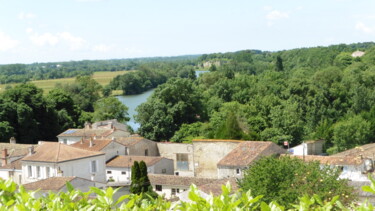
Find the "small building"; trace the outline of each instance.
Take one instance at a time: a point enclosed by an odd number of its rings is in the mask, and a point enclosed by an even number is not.
[[[129,185],[131,182],[131,168],[136,160],[138,162],[144,161],[147,167],[148,173],[155,174],[162,174],[173,175],[174,171],[173,164],[173,160],[161,157],[147,156],[117,156],[106,164],[106,173],[107,181],[109,181],[113,184],[109,184],[111,185],[121,186],[122,185]]]
[[[313,155],[299,156],[295,156],[289,155],[292,157],[298,158],[303,160],[306,162],[312,162],[316,161],[320,163],[322,167],[325,166],[336,167],[343,171],[341,173],[339,177],[339,178],[343,179],[347,179],[351,181],[369,181],[367,176],[367,172],[365,168],[365,164],[366,160],[359,158],[361,157],[349,156],[323,156]],[[375,169],[373,169],[369,171],[373,171]],[[372,167],[372,161],[370,164],[371,164]]]
[[[12,180],[18,185],[23,184],[22,175],[22,171],[21,158],[18,158],[18,160],[15,160],[10,163],[8,163],[5,165],[0,167],[0,178],[4,179],[5,180],[11,179]]]
[[[193,149],[193,145],[191,144],[180,143],[164,142],[158,142],[157,145],[161,158],[162,157],[168,158],[173,160],[173,164],[175,172],[174,174],[177,175],[187,177],[194,177]]]
[[[137,156],[159,156],[159,152],[158,150],[157,143],[143,137],[136,136],[132,136],[130,137],[120,137],[116,138],[116,142],[120,143],[126,147],[126,154],[124,155]]]
[[[286,152],[286,150],[272,142],[258,141],[245,141],[247,142],[242,142],[217,163],[217,176],[219,179],[226,178],[243,178],[243,170],[245,169],[255,161],[261,158],[261,157],[273,155],[278,155],[282,154]]]
[[[295,155],[322,155],[323,153],[323,146],[325,142],[325,140],[309,140],[311,141],[306,141],[301,144],[289,149],[289,153]]]
[[[56,192],[54,193],[62,192],[66,192],[67,188],[66,183],[69,182],[74,188],[83,191],[81,192],[85,192],[89,191],[90,187],[98,187],[100,188],[105,186],[105,184],[103,183],[97,183],[93,181],[78,177],[72,176],[68,177],[52,177],[41,180],[34,182],[29,183],[24,185],[24,188],[29,191],[38,191],[36,196],[41,196],[50,192]]]
[[[21,159],[22,169],[22,183],[28,183],[37,181],[51,177],[62,176],[75,176],[101,183],[106,182],[105,167],[105,153],[80,149],[63,144],[54,142],[44,142],[34,150],[31,146],[30,152],[28,155]]]
[[[187,177],[172,175],[148,174],[149,178],[154,191],[160,195],[166,197],[164,198],[169,199],[176,198],[178,193],[188,190],[192,184],[199,186],[204,184],[211,183],[215,181],[215,179],[203,178],[191,177]]]
[[[115,141],[116,140],[115,138],[111,139],[96,139],[91,138],[87,139],[80,139],[82,140],[71,145],[70,146],[86,150],[93,151],[101,152],[105,153],[106,162],[107,161],[119,155],[126,155],[126,147],[123,145]]]
[[[59,144],[60,143],[61,143],[69,145],[79,142],[82,138],[85,139],[89,138],[98,139],[110,139],[120,137],[127,137],[131,134],[129,132],[121,130],[115,128],[111,129],[105,129],[101,128],[99,129],[86,128],[82,129],[69,129],[65,131],[57,136]]]

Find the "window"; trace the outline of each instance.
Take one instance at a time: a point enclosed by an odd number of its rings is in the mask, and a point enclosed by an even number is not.
[[[148,156],[148,149],[146,149],[145,152],[145,156]]]
[[[179,170],[189,170],[188,155],[189,154],[183,153],[178,153],[176,154],[177,168]]]
[[[178,189],[172,188],[171,193],[171,195],[176,195],[176,193]]]
[[[179,172],[175,172],[175,175],[178,176],[179,176]]]
[[[240,169],[236,169],[236,174],[239,175],[240,175],[241,171]]]
[[[67,139],[63,139],[63,144],[67,144]]]
[[[156,191],[162,191],[162,185],[156,185],[155,187]]]
[[[37,178],[40,178],[41,177],[40,166],[37,166],[36,168],[36,172],[37,176],[36,174]]]
[[[165,174],[166,173],[166,169],[162,169],[162,173]]]
[[[32,172],[32,166],[27,166],[28,170],[28,177],[32,178],[33,177]]]
[[[112,171],[107,171],[107,174],[112,174]]]
[[[46,167],[46,177],[47,179],[50,175],[50,167]]]
[[[97,164],[96,160],[92,160],[94,161],[91,161],[91,173],[96,173],[97,171]]]
[[[124,171],[121,172],[122,175],[126,175],[126,172]]]
[[[179,189],[176,189],[176,192],[179,193],[180,192]]]

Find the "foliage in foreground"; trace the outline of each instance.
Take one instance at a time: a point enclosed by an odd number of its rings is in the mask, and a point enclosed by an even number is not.
[[[67,192],[53,193],[51,192],[47,195],[37,198],[35,196],[36,192],[27,192],[21,185],[18,189],[15,182],[0,180],[0,211],[11,210],[82,210],[179,210],[183,211],[188,210],[250,210],[273,211],[280,211],[287,210],[283,206],[274,201],[268,203],[264,202],[263,196],[259,196],[253,197],[250,191],[231,194],[231,189],[229,184],[222,187],[222,194],[218,196],[214,196],[210,195],[207,199],[200,196],[197,188],[192,184],[189,195],[190,202],[177,202],[173,203],[165,200],[160,197],[156,198],[133,194],[129,195],[124,195],[115,201],[113,198],[114,194],[119,190],[110,188],[103,190],[92,186],[88,192],[82,192],[79,190],[75,190],[71,184],[67,183]],[[361,205],[352,205],[345,207],[339,200],[339,196],[335,196],[330,200],[324,200],[319,196],[315,194],[312,197],[305,195],[299,198],[298,202],[291,205],[290,211],[315,210],[323,211],[336,210],[357,210],[362,211],[373,210],[373,206],[366,202]],[[363,190],[370,192],[375,193],[375,181],[372,179],[372,185],[364,187]]]
[[[257,161],[246,170],[243,179],[239,180],[239,186],[244,190],[251,190],[254,195],[264,195],[264,201],[267,202],[276,201],[289,208],[292,203],[297,203],[300,197],[305,194],[312,196],[312,195],[316,194],[320,196],[322,200],[327,201],[331,200],[337,195],[344,196],[340,199],[344,204],[348,204],[353,201],[355,197],[353,187],[349,186],[346,180],[339,179],[340,169],[327,167],[321,168],[319,162],[309,162],[307,163],[300,159],[287,156],[277,158],[273,156],[265,157]]]

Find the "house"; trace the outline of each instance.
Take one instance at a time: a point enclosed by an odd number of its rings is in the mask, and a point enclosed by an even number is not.
[[[309,140],[311,141],[306,141],[301,144],[289,149],[288,151],[290,154],[297,155],[322,155],[323,153],[323,146],[325,142],[325,140]]]
[[[272,142],[260,141],[248,141],[240,143],[231,151],[223,158],[217,163],[217,176],[219,179],[232,177],[237,178],[243,178],[243,170],[247,168],[252,163],[257,160],[264,156],[274,155],[278,155],[282,154],[286,152],[286,150]]]
[[[18,158],[18,160],[15,160],[0,167],[0,178],[4,179],[5,180],[11,179],[12,180],[18,185],[23,184],[22,177],[22,171],[21,158]]]
[[[13,137],[12,136],[9,143],[0,143],[1,159],[1,166],[7,165],[7,164],[19,159],[20,158],[24,157],[27,153],[28,155],[28,149],[32,146],[36,147],[38,145],[26,144],[18,144],[16,143],[16,139]]]
[[[176,175],[190,177],[194,177],[193,149],[193,145],[191,144],[180,143],[166,142],[158,142],[157,145],[160,156],[163,157],[168,158],[173,160],[175,172]]]
[[[126,147],[126,154],[124,155],[137,156],[159,156],[159,152],[158,150],[157,143],[143,137],[135,136],[131,136],[129,137],[120,137],[116,138],[116,142],[120,143]]]
[[[170,199],[174,198],[181,192],[188,190],[192,184],[199,186],[204,184],[211,183],[215,181],[215,179],[204,178],[190,177],[179,176],[173,175],[151,174],[148,175],[149,179],[154,191],[160,195],[165,197],[166,199]]]
[[[46,194],[50,192],[65,192],[68,190],[66,184],[68,182],[76,189],[85,192],[89,191],[90,187],[103,187],[106,185],[103,183],[97,183],[93,181],[78,177],[72,176],[68,176],[70,177],[52,177],[41,180],[34,182],[29,183],[24,185],[24,188],[29,191],[38,191],[36,196],[40,196]]]
[[[119,123],[115,120],[109,120],[98,122],[92,124],[88,123],[85,123],[85,127],[82,129],[69,129],[65,131],[57,136],[58,142],[70,145],[71,144],[78,142],[83,138],[89,138],[91,137],[100,139],[104,139],[104,138],[108,139],[120,137],[126,137],[130,136],[127,125]]]
[[[337,167],[342,170],[341,174],[340,174],[339,178],[343,179],[347,179],[351,181],[368,181],[367,173],[374,170],[372,166],[374,162],[370,162],[372,169],[366,169],[365,165],[367,165],[368,160],[353,156],[321,156],[315,155],[297,156],[289,155],[292,157],[298,158],[303,160],[306,162],[312,162],[316,161],[320,163],[322,167],[324,166]]]
[[[173,160],[161,157],[147,156],[118,156],[113,159],[106,164],[106,169],[107,181],[112,181],[113,184],[118,184],[127,185],[131,183],[131,168],[135,161],[144,161],[147,167],[148,173],[155,174],[166,174],[173,175],[174,171],[173,164]]]
[[[105,153],[100,152],[85,150],[69,146],[69,145],[53,142],[43,142],[34,150],[32,146],[28,155],[21,159],[22,169],[22,179],[23,183],[28,183],[37,181],[51,177],[62,176],[75,176],[101,183],[106,182],[105,167]]]
[[[70,146],[86,150],[93,151],[101,152],[105,153],[105,160],[107,161],[119,155],[126,155],[126,147],[123,145],[115,141],[116,140],[115,138],[109,139],[96,139],[90,138],[88,139],[81,139],[81,141],[75,143],[70,145]]]

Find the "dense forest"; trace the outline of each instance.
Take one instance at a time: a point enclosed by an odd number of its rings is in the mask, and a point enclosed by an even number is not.
[[[50,64],[51,69],[68,68],[70,63],[73,70],[81,73],[74,84],[57,87],[45,96],[41,90],[30,84],[23,84],[5,91],[0,97],[0,139],[6,141],[9,137],[14,136],[25,143],[32,143],[38,140],[55,140],[55,135],[69,127],[81,127],[84,122],[112,117],[127,120],[126,108],[120,106],[114,97],[109,97],[112,90],[122,90],[124,94],[135,94],[157,87],[147,102],[139,106],[136,119],[141,125],[138,132],[147,138],[157,141],[172,141],[179,142],[190,141],[194,138],[210,138],[256,140],[269,140],[281,145],[286,140],[293,146],[310,139],[326,139],[326,152],[333,153],[374,141],[375,135],[375,60],[375,43],[360,43],[347,45],[343,44],[324,47],[305,48],[273,52],[250,50],[226,53],[218,53],[183,57],[98,61],[71,62]],[[102,87],[88,76],[94,71],[134,70],[138,70],[114,78],[108,86]],[[107,116],[99,115],[108,104],[116,104],[116,111]],[[38,72],[27,69],[41,64],[25,65],[26,69],[13,69],[26,75]],[[204,68],[210,71],[197,78],[195,77],[194,70]],[[355,51],[365,52],[360,56],[352,56]],[[12,65],[0,66],[0,72],[5,70]]]
[[[138,69],[140,65],[147,64],[169,62],[180,62],[195,64],[190,62],[194,60],[199,56],[197,55],[193,55],[189,56],[167,57],[142,58],[130,59],[99,60],[88,60],[80,61],[58,62],[40,63],[26,64],[16,64],[0,65],[0,84],[26,82],[34,80],[55,79],[90,75],[98,71],[112,71],[134,70]]]

